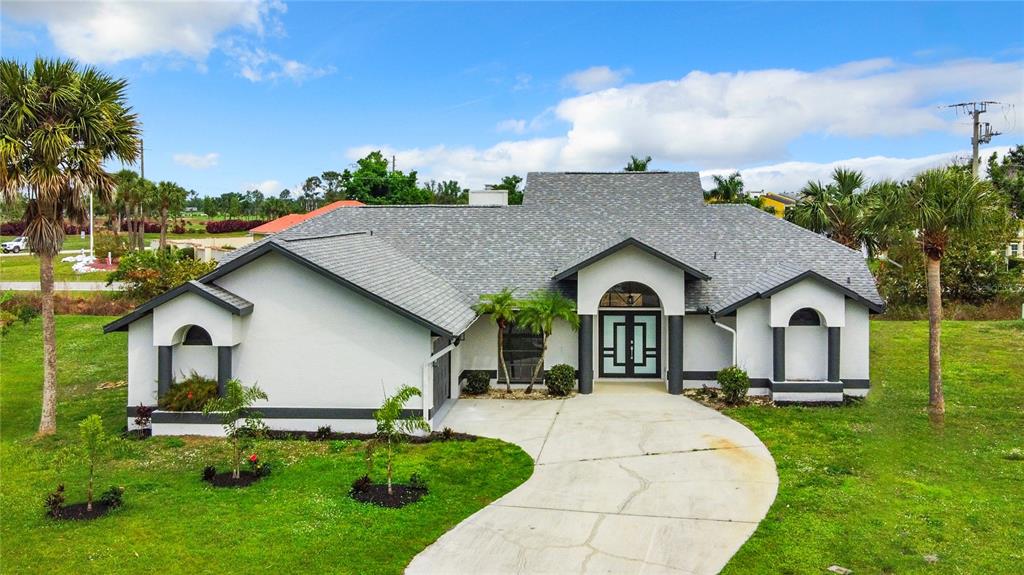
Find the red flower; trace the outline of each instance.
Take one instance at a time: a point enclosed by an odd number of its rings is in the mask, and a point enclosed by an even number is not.
[[[255,463],[258,461],[258,457],[255,453],[249,456],[249,458],[250,462]]]
[[[191,391],[187,393],[187,398],[191,400],[192,398],[193,400],[193,394]]]

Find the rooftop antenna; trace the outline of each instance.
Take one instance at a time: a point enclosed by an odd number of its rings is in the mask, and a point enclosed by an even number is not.
[[[1002,102],[992,101],[976,101],[972,102],[964,102],[946,106],[971,116],[973,126],[971,144],[972,142],[972,172],[974,176],[978,176],[980,166],[979,149],[980,144],[988,144],[994,136],[1000,135],[1001,132],[993,131],[990,123],[980,121],[980,116],[988,111],[988,105],[995,105],[1004,106]]]

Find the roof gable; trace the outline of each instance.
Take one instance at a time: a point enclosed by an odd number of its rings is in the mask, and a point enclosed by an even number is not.
[[[104,326],[104,333],[127,330],[129,324],[143,317],[156,308],[186,293],[192,293],[201,297],[228,311],[234,315],[243,316],[251,314],[254,306],[251,302],[237,295],[214,284],[203,284],[194,280],[182,284],[162,294],[147,301],[128,314]]]
[[[595,253],[562,269],[555,274],[552,279],[558,281],[569,277],[584,268],[626,247],[635,247],[668,263],[683,270],[693,276],[703,280],[709,280],[710,276],[699,270],[633,237],[628,237],[611,246]]]

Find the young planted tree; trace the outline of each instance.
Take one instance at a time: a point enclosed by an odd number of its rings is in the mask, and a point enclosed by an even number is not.
[[[227,382],[223,397],[216,398],[207,402],[203,409],[204,416],[211,413],[220,413],[225,434],[232,446],[232,478],[239,479],[244,450],[249,440],[262,434],[266,428],[258,411],[251,409],[256,400],[268,400],[267,394],[254,385],[250,387],[244,387],[238,379],[232,379]]]
[[[877,185],[865,190],[865,181],[862,172],[840,168],[835,168],[831,183],[809,182],[800,192],[800,201],[790,209],[790,219],[796,224],[815,232],[824,234],[833,240],[855,250],[860,250],[866,243],[870,247],[874,236],[871,226],[871,212],[872,199],[878,192]]]
[[[480,301],[472,307],[478,315],[489,315],[491,320],[498,326],[498,343],[499,365],[501,372],[505,378],[507,392],[511,393],[510,378],[504,353],[504,335],[508,326],[515,322],[517,302],[514,297],[514,291],[508,287],[494,294],[485,294],[480,296]]]
[[[167,244],[167,223],[169,215],[178,215],[184,207],[188,194],[187,190],[175,183],[167,181],[162,181],[153,189],[152,204],[159,219],[160,225],[159,248],[164,249]]]
[[[374,412],[377,428],[377,441],[384,446],[386,458],[387,491],[389,495],[393,494],[392,484],[393,478],[393,460],[397,448],[406,435],[421,431],[430,432],[430,426],[421,415],[403,417],[402,412],[406,403],[413,397],[422,395],[419,389],[407,385],[402,387],[393,396],[386,396],[380,409]]]
[[[629,172],[647,172],[649,163],[653,160],[650,155],[643,158],[631,155],[628,164],[624,167],[624,171]]]
[[[889,185],[881,187],[872,222],[875,229],[886,235],[896,235],[900,232],[913,234],[925,257],[929,324],[929,413],[940,417],[945,411],[941,371],[941,341],[942,299],[941,262],[952,239],[968,241],[980,234],[1004,233],[1008,222],[1004,199],[996,193],[988,182],[979,180],[968,171],[951,168],[940,168],[922,172],[909,182],[901,185]]]
[[[7,59],[0,60],[0,159],[0,191],[6,203],[21,195],[26,199],[24,216],[29,247],[39,257],[44,358],[43,365],[43,393],[39,435],[50,435],[56,432],[56,339],[54,315],[54,285],[53,260],[63,245],[65,219],[84,222],[87,216],[90,192],[101,205],[108,203],[115,182],[103,166],[109,159],[133,164],[139,152],[140,126],[126,99],[126,81],[113,78],[91,67],[81,68],[73,61],[36,58],[32,67]]]
[[[95,413],[79,423],[79,435],[78,455],[84,460],[88,467],[87,511],[92,511],[93,498],[96,467],[109,452],[111,445],[111,438],[106,434],[101,417]]]
[[[525,393],[532,393],[535,381],[543,369],[549,338],[553,330],[554,322],[558,319],[565,321],[576,331],[579,327],[579,318],[577,314],[576,303],[572,300],[556,292],[543,290],[532,293],[527,299],[520,302],[515,322],[542,336],[542,348],[540,360],[535,368]]]

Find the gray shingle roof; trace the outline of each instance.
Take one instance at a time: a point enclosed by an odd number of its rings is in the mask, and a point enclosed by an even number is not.
[[[523,206],[366,206],[333,210],[232,254],[225,262],[238,258],[267,241],[277,241],[283,248],[308,255],[341,276],[350,275],[383,298],[395,297],[424,314],[424,318],[450,327],[472,321],[468,306],[480,295],[512,286],[522,293],[537,289],[558,289],[570,295],[576,293],[573,279],[554,281],[551,277],[573,262],[581,261],[629,236],[710,276],[708,280],[687,282],[687,309],[720,311],[811,270],[848,290],[850,294],[877,309],[883,305],[862,254],[748,205],[705,204],[697,172],[647,173],[530,173]],[[355,241],[341,233],[368,230],[374,234]],[[357,244],[360,251],[349,257],[344,246]],[[417,284],[417,289],[401,290],[404,284]],[[435,306],[425,301],[437,297]]]
[[[193,293],[213,303],[235,315],[244,316],[252,313],[254,307],[252,303],[236,294],[211,283],[201,283],[197,281],[188,281],[145,302],[128,314],[104,326],[104,333],[127,330],[129,324],[148,314],[155,308],[185,293]]]

